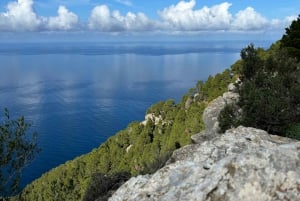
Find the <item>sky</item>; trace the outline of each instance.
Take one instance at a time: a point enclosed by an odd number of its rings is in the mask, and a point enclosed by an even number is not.
[[[215,36],[219,38],[231,36],[244,37],[251,35],[270,37],[277,37],[283,33],[285,28],[300,14],[300,4],[299,0],[231,0],[227,1],[209,0],[154,0],[150,1],[134,0],[0,0],[0,37],[35,35],[45,35],[50,36],[65,35],[89,35],[93,36],[102,34],[108,36],[127,36],[129,35],[134,37],[154,35],[175,36],[173,35],[188,36]]]

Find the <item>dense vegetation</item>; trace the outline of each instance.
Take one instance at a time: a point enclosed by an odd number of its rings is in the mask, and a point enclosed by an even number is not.
[[[219,118],[222,131],[234,126],[241,125],[263,129],[270,133],[300,139],[300,53],[300,15],[297,20],[293,21],[290,27],[286,29],[286,33],[279,42],[272,45],[270,49],[265,51],[260,48],[255,48],[251,45],[241,51],[241,60],[234,65],[234,69],[240,76],[242,80],[242,84],[239,88],[240,99],[237,105],[227,105],[221,113]]]
[[[28,132],[31,126],[32,125],[28,122],[24,120],[26,119],[22,116],[16,119],[11,119],[8,109],[5,109],[3,122],[0,122],[0,200],[10,195],[15,194],[19,191],[19,185],[21,174],[22,169],[31,162],[39,151],[36,141],[36,134],[35,132],[30,135]]]
[[[297,19],[298,20],[294,20],[290,26],[291,27],[286,28],[286,32],[283,36],[281,40],[281,47],[284,49],[286,49],[290,57],[295,58],[299,61],[300,61],[300,21],[300,14]]]
[[[202,114],[204,109],[209,102],[223,93],[227,90],[227,86],[235,79],[230,70],[226,70],[222,74],[218,74],[214,77],[210,76],[206,82],[199,81],[195,88],[191,89],[182,99],[181,103],[176,103],[172,100],[162,101],[150,107],[147,112],[151,117],[145,123],[138,122],[134,122],[128,125],[126,129],[119,132],[110,138],[98,148],[85,155],[81,156],[58,167],[46,173],[40,178],[28,185],[15,200],[47,200],[91,200],[98,196],[106,198],[105,192],[109,192],[114,189],[114,185],[109,188],[103,188],[95,190],[94,186],[115,182],[119,185],[121,181],[125,181],[127,177],[121,177],[125,171],[133,176],[136,175],[150,173],[161,167],[171,153],[176,149],[190,143],[190,136],[199,132],[204,129],[204,125],[202,121]]]

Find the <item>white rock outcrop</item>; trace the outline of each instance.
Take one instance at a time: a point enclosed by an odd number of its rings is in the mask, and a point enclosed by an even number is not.
[[[140,201],[143,200],[152,201],[156,200],[163,201],[183,200],[190,201],[194,200],[201,201],[234,200],[253,201],[290,200],[300,200],[300,142],[287,138],[271,135],[264,131],[252,128],[240,127],[228,130],[225,134],[217,134],[218,128],[217,117],[222,108],[226,104],[228,97],[236,97],[230,100],[236,100],[237,96],[233,94],[220,97],[213,101],[206,109],[203,115],[204,121],[206,125],[206,131],[192,137],[193,144],[184,147],[174,152],[171,158],[165,166],[152,175],[145,175],[132,178],[119,188],[109,200],[111,201],[132,200]]]
[[[151,113],[150,114],[146,114],[145,119],[145,120],[140,123],[145,126],[146,125],[148,121],[150,121],[154,122],[155,125],[158,125],[160,121],[161,122],[163,120],[161,115],[157,116],[159,117],[155,116],[155,114]]]

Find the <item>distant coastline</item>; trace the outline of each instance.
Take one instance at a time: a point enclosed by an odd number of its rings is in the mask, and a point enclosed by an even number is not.
[[[76,55],[117,55],[124,54],[147,55],[151,56],[172,55],[182,54],[203,53],[224,53],[233,52],[239,53],[240,49],[252,43],[258,44],[257,46],[265,48],[269,47],[273,41],[240,40],[232,41],[221,40],[211,41],[203,41],[179,41],[149,42],[106,42],[35,42],[0,42],[0,55],[47,55],[52,54],[59,55],[63,54]]]

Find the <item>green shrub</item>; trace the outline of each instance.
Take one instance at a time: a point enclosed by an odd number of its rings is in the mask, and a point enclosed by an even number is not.
[[[234,127],[238,126],[240,124],[240,120],[239,119],[241,114],[239,112],[239,107],[235,104],[227,104],[224,108],[220,113],[218,118],[220,130],[221,133],[223,133],[227,130]]]
[[[97,173],[93,174],[93,175],[87,190],[84,196],[83,201],[96,201],[94,200],[101,201],[106,201],[113,193],[116,190],[125,182],[131,177],[130,173],[126,172],[120,172],[111,175],[107,175],[102,173]]]
[[[298,140],[300,140],[300,123],[296,124],[295,124],[291,126],[287,129],[286,136],[287,137]]]
[[[167,152],[155,158],[154,161],[146,163],[144,163],[144,169],[139,173],[143,175],[146,174],[152,174],[156,172],[158,170],[165,166],[166,162],[169,160],[172,155],[172,152]]]

